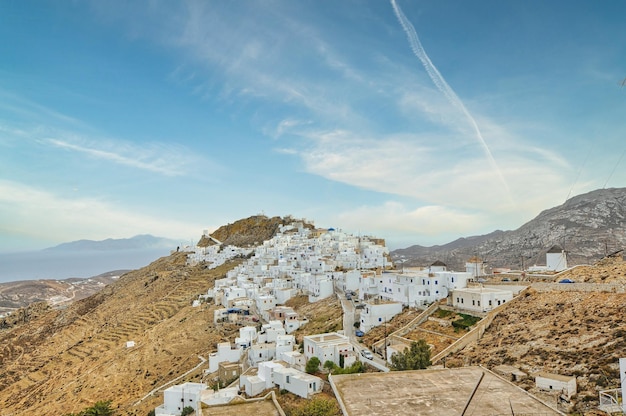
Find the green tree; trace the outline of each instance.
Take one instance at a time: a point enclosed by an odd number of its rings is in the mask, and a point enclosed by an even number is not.
[[[320,363],[320,360],[315,355],[308,360],[306,364],[305,371],[310,374],[313,374],[318,371]]]
[[[186,416],[191,414],[195,412],[194,408],[190,406],[185,406],[187,407],[184,407],[181,413],[181,416]]]
[[[329,360],[327,360],[324,364],[323,368],[324,367],[328,372],[332,371],[335,367],[336,366],[333,361]]]
[[[96,402],[93,406],[86,409],[81,412],[81,416],[111,416],[113,413],[113,409],[111,409],[111,399],[106,401],[100,401]]]
[[[411,343],[410,348],[405,350],[404,352],[399,352],[391,356],[391,369],[400,371],[411,370],[424,369],[431,365],[430,357],[431,355],[430,347],[423,338],[418,341]]]
[[[149,411],[147,416],[155,416],[155,410],[153,409]]]

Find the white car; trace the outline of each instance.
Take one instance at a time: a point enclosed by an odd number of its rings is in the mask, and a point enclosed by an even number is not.
[[[369,360],[372,360],[374,358],[372,353],[368,350],[367,349],[363,349],[362,351],[361,349],[361,355],[365,358]]]

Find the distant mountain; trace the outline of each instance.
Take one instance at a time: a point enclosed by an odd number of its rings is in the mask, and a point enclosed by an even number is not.
[[[179,242],[175,240],[163,238],[146,234],[144,235],[137,235],[131,238],[117,239],[109,239],[97,241],[91,240],[81,240],[60,244],[56,246],[45,249],[45,251],[105,251],[128,250],[159,249],[157,248],[176,248]]]
[[[559,245],[567,251],[569,265],[589,263],[626,247],[626,188],[611,188],[598,190],[573,197],[561,205],[541,212],[537,217],[513,231],[495,231],[487,235],[462,238],[441,246],[424,247],[417,245],[402,249],[395,250],[390,253],[393,261],[399,265],[427,266],[438,260],[443,261],[452,270],[463,270],[465,262],[472,256],[477,256],[493,267],[521,268],[536,264],[545,265],[545,254],[553,245]]]

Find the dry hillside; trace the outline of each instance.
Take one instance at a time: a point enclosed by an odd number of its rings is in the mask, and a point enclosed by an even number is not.
[[[35,309],[28,314],[27,320],[0,332],[0,415],[58,415],[81,410],[99,400],[112,400],[120,415],[143,415],[162,402],[162,398],[149,398],[136,405],[135,403],[155,388],[190,370],[201,362],[199,355],[206,358],[227,335],[212,324],[214,306],[205,304],[195,308],[191,307],[192,300],[212,286],[215,278],[221,278],[234,263],[210,271],[199,266],[191,267],[185,265],[186,257],[183,252],[161,259],[142,269],[128,273],[99,293],[75,303],[63,310],[47,310]],[[135,341],[136,347],[126,348],[126,341]]]
[[[573,403],[572,411],[586,412],[598,405],[598,390],[620,387],[618,359],[626,356],[626,293],[565,291],[539,292],[530,288],[510,303],[495,319],[481,340],[447,359],[447,364],[480,364],[490,368],[503,364],[515,366],[529,374],[540,371],[577,376],[578,394]],[[602,262],[597,265],[573,270],[568,276],[578,282],[609,281],[613,283],[626,283],[626,263],[615,260]],[[532,378],[521,384],[525,388],[536,393]]]

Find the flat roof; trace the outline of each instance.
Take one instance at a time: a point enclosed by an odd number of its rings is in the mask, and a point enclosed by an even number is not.
[[[469,288],[454,289],[453,292],[466,293],[512,293],[511,290],[507,290],[494,288],[490,287],[467,287]]]
[[[340,341],[338,340],[349,342],[348,338],[342,335],[335,333],[326,333],[324,334],[309,335],[304,337],[304,338],[308,338],[316,342],[321,342]]]
[[[383,415],[416,414],[423,416],[457,416],[461,414],[482,374],[484,375],[465,413],[484,416],[494,415],[534,413],[546,416],[564,414],[548,406],[522,389],[481,367],[462,367],[460,368],[407,371],[394,371],[386,373],[369,373],[342,375],[332,375],[330,379],[345,410],[344,415]]]

